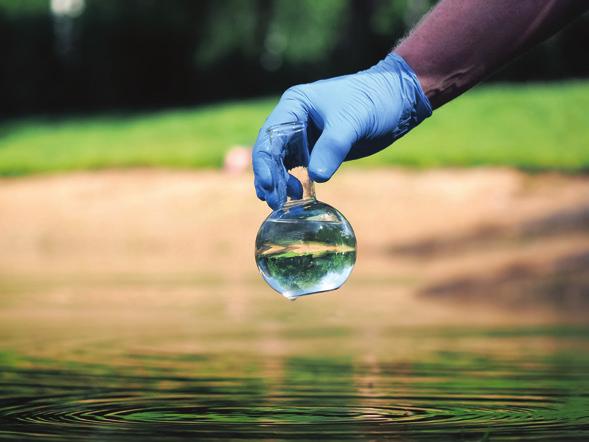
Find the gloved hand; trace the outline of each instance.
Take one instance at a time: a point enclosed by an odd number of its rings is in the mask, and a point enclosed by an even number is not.
[[[316,182],[324,182],[331,178],[343,161],[364,157],[382,150],[432,114],[432,108],[420,85],[415,73],[400,56],[392,53],[372,68],[358,73],[291,87],[282,96],[277,106],[266,120],[260,131],[253,149],[253,163],[256,193],[259,198],[266,201],[271,208],[278,209],[286,200],[286,194],[297,190],[289,181],[289,176],[283,166],[272,159],[267,131],[268,127],[278,124],[296,121],[306,121],[311,151],[308,175]]]

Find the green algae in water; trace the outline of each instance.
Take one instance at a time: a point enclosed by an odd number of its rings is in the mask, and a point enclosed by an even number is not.
[[[261,227],[256,240],[256,262],[263,277],[271,287],[289,299],[293,300],[300,296],[337,289],[345,282],[351,273],[356,259],[356,241],[352,228],[345,218],[334,208],[318,201],[312,201],[305,204],[288,207],[272,213]]]

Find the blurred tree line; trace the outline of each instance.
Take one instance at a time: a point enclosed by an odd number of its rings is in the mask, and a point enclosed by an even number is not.
[[[88,111],[99,109],[130,109],[185,105],[223,99],[246,97],[278,93],[290,85],[357,70],[370,66],[384,55],[436,1],[430,0],[77,0],[0,0],[0,114],[11,115],[26,113]],[[573,25],[496,75],[494,79],[514,81],[543,80],[588,76],[589,62],[585,46],[589,38],[589,16],[585,15]]]

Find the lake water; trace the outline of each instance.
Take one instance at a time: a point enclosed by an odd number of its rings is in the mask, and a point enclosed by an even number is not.
[[[554,324],[546,325],[478,325],[459,320],[436,324],[437,320],[410,325],[387,315],[386,303],[369,310],[361,305],[377,299],[352,284],[346,293],[317,295],[292,304],[256,282],[249,288],[258,295],[250,295],[242,287],[179,287],[168,281],[156,287],[129,282],[110,285],[101,280],[76,285],[40,283],[34,291],[6,285],[0,303],[0,438],[19,440],[189,440],[209,439],[300,440],[392,439],[397,440],[589,440],[589,328],[581,325]],[[361,303],[350,300],[365,297]]]

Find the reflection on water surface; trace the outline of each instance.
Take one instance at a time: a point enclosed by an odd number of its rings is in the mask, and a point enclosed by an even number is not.
[[[472,325],[457,318],[454,324],[425,323],[414,326],[396,324],[393,308],[375,296],[381,307],[361,307],[351,293],[370,295],[354,286],[347,293],[326,295],[315,302],[287,303],[272,293],[261,290],[262,295],[229,294],[222,288],[204,288],[183,292],[165,286],[155,293],[139,288],[89,290],[84,288],[3,295],[0,313],[0,438],[68,440],[143,440],[220,438],[286,440],[326,439],[495,440],[521,438],[555,440],[589,438],[589,328],[578,325]],[[393,307],[406,315],[410,308],[402,304]]]

